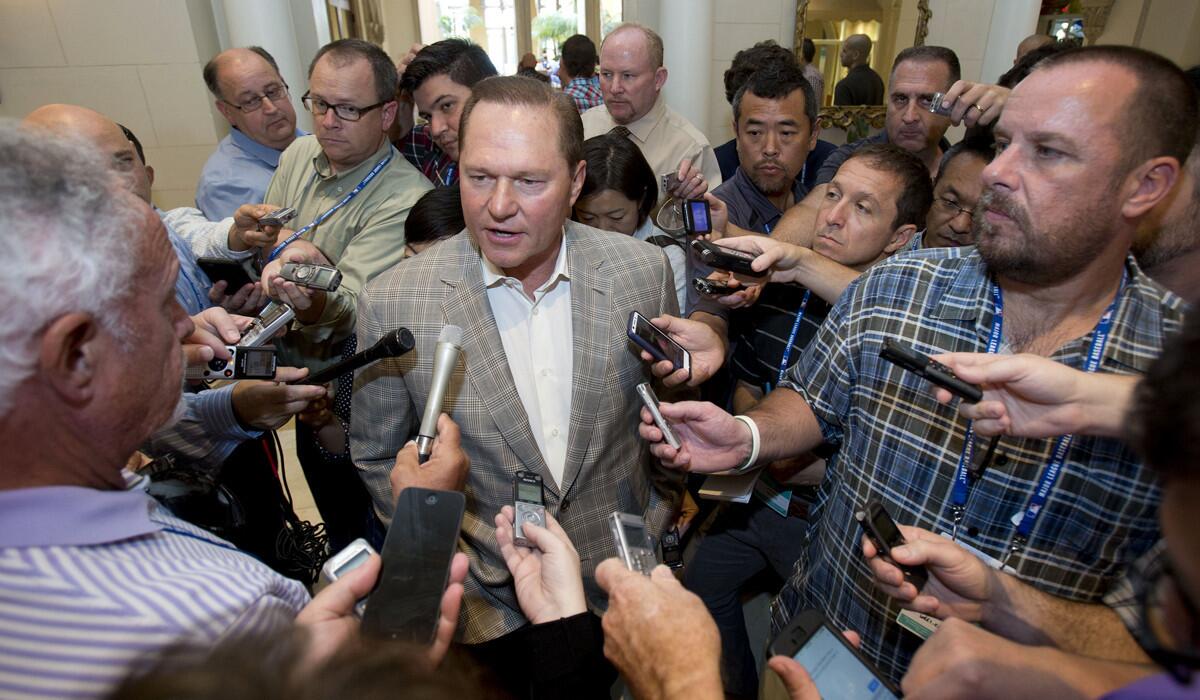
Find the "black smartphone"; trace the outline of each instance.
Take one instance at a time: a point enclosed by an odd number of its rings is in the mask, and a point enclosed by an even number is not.
[[[226,293],[233,294],[246,285],[255,281],[251,276],[249,271],[242,262],[215,258],[207,258],[203,257],[196,260],[197,264],[214,284],[218,281],[227,281]]]
[[[433,641],[440,614],[440,604],[449,579],[451,561],[456,551],[465,507],[465,496],[458,492],[409,487],[402,490],[382,550],[382,568],[376,588],[371,592],[363,618],[362,631],[375,638],[406,641],[426,646]]]
[[[758,272],[752,269],[751,264],[757,256],[734,249],[725,247],[700,239],[695,239],[690,243],[693,249],[703,263],[711,267],[753,277],[766,277],[769,271]]]
[[[718,281],[698,277],[692,279],[692,286],[700,293],[707,296],[726,296],[742,288],[733,288],[728,285]]]
[[[683,202],[684,231],[689,235],[706,234],[712,231],[710,208],[708,202],[703,199],[690,199]]]
[[[836,698],[840,700],[893,700],[900,697],[900,690],[876,669],[871,662],[849,643],[841,632],[833,627],[820,610],[805,610],[796,615],[792,620],[768,646],[768,656],[782,655],[792,657],[806,669],[822,698]]]
[[[663,563],[672,569],[680,569],[684,566],[682,542],[679,534],[677,528],[673,528],[663,533],[661,540],[662,554]]]
[[[906,579],[915,585],[919,592],[928,580],[928,573],[924,566],[909,567],[890,560],[891,549],[907,543],[895,522],[881,502],[873,499],[863,509],[855,513],[855,519],[859,522],[868,538],[872,541],[881,556],[887,558],[903,572]]]
[[[690,353],[666,333],[652,324],[646,317],[634,309],[629,316],[627,328],[627,335],[633,342],[646,351],[658,361],[670,361],[676,369],[686,369],[689,379],[691,375],[690,360]]]
[[[968,403],[977,403],[982,399],[983,393],[980,387],[957,378],[950,368],[933,360],[927,355],[919,352],[910,347],[891,338],[884,338],[884,348],[880,351],[880,357],[921,376],[938,386],[946,389]]]

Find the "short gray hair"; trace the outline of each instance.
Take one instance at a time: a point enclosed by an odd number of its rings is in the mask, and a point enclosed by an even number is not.
[[[640,32],[646,41],[646,46],[652,64],[655,69],[664,66],[664,45],[661,36],[653,30],[646,26],[635,22],[626,22],[619,25],[607,34],[601,45],[601,50],[605,41],[610,37],[622,32],[632,30]]]
[[[35,371],[37,342],[47,325],[66,313],[89,313],[122,341],[127,341],[121,309],[124,295],[131,286],[134,277],[137,236],[146,212],[87,144],[21,126],[9,119],[0,121],[0,256],[9,268],[0,278],[0,295],[7,307],[0,319],[0,418],[7,416],[14,403],[16,388]]]

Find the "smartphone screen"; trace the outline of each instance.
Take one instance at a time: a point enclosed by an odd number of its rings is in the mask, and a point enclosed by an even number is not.
[[[793,657],[802,664],[811,677],[821,697],[851,700],[874,700],[895,699],[896,697],[886,686],[855,654],[851,652],[827,625],[822,624]]]
[[[869,508],[869,514],[876,533],[889,548],[899,546],[905,543],[903,536],[893,520],[881,504],[874,504],[874,507]]]
[[[672,339],[665,333],[656,327],[643,315],[634,311],[631,315],[631,331],[641,342],[637,343],[651,353],[655,354],[651,348],[656,348],[661,357],[670,361],[677,368],[690,368],[690,359],[686,350]]]
[[[707,202],[703,200],[689,200],[687,204],[690,214],[691,230],[695,232],[708,232],[712,230],[709,221],[709,207]]]
[[[409,487],[402,490],[382,551],[382,569],[377,587],[370,595],[363,620],[363,633],[378,638],[400,640],[425,645],[433,640],[440,614],[440,603],[447,584],[451,562],[457,547],[466,500],[462,493]]]

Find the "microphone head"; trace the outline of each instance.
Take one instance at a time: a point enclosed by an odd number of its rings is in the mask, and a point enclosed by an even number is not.
[[[462,328],[456,325],[445,325],[441,331],[438,338],[438,343],[447,343],[457,348],[461,348],[463,332]]]
[[[402,355],[412,350],[415,345],[415,340],[408,328],[400,327],[382,336],[375,346],[380,349],[385,353],[380,357],[394,357]]]

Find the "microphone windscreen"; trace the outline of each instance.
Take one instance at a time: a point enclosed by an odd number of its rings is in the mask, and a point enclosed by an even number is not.
[[[445,325],[442,329],[439,335],[438,342],[440,343],[444,342],[461,348],[463,332],[462,328],[456,325]]]

